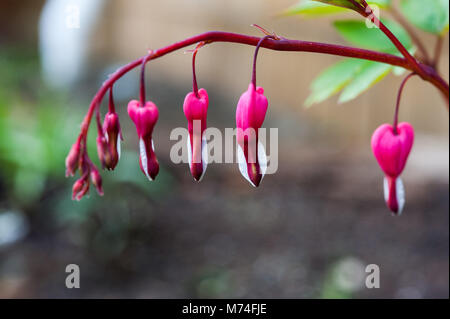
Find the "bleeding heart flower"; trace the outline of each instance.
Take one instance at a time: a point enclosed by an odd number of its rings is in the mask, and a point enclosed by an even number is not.
[[[408,123],[400,123],[395,131],[393,126],[386,124],[381,125],[373,134],[371,142],[373,152],[381,168],[385,172],[384,187],[385,200],[390,210],[394,213],[400,215],[404,207],[405,201],[405,196],[404,187],[402,181],[399,177],[403,171],[414,142],[414,128]]]
[[[198,92],[198,96],[193,92],[188,93],[185,99],[183,107],[184,113],[188,121],[189,138],[187,139],[188,155],[189,162],[191,173],[196,181],[200,181],[205,174],[208,162],[208,157],[207,142],[205,137],[203,134],[207,126],[207,114],[209,101],[207,91],[201,88]]]
[[[153,102],[149,101],[142,105],[143,104],[135,99],[128,104],[128,113],[135,125],[139,139],[140,153],[140,166],[142,171],[150,180],[154,180],[159,171],[159,165],[154,150],[154,144],[152,138],[153,129],[158,119],[159,115],[158,109]]]
[[[264,94],[264,89],[260,87],[255,88],[254,84],[250,83],[247,91],[243,93],[237,105],[236,118],[239,168],[241,173],[253,186],[258,187],[267,169],[267,159],[264,147],[258,137],[258,130],[262,125],[264,121],[268,106],[268,101]]]

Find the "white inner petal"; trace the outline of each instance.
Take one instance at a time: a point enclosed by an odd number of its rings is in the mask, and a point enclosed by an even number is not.
[[[205,174],[207,167],[209,158],[208,157],[208,145],[205,136],[203,136],[202,139],[202,167],[203,169],[202,174],[199,180],[200,182]]]
[[[192,156],[191,145],[190,136],[188,136],[187,141],[188,157],[189,167],[192,167]]]
[[[145,174],[150,181],[154,180],[150,177],[150,176],[148,172],[148,162],[146,149],[145,144],[142,138],[139,141],[140,151],[141,163]],[[153,146],[153,139],[152,141],[152,148]]]
[[[118,158],[120,161],[121,153],[121,143],[120,134],[118,134],[117,141],[117,146]]]
[[[258,160],[260,168],[261,175],[261,182],[264,177],[266,173],[267,169],[267,157],[265,149],[262,143],[259,140],[258,145]]]
[[[395,188],[396,186],[396,197],[398,208],[398,215],[401,215],[403,211],[405,204],[405,192],[404,185],[401,179],[402,178],[397,178]],[[385,176],[383,186],[384,184],[384,197],[386,202],[388,202],[389,198],[389,183],[387,178]]]
[[[209,158],[208,157],[208,147],[206,138],[203,135],[202,140],[201,154],[202,158],[202,166],[203,170],[199,180],[200,182],[205,174],[207,167]],[[192,167],[192,154],[190,136],[188,136],[187,141],[188,156],[189,166]]]
[[[237,149],[238,157],[238,163],[240,172],[244,177],[252,186],[256,187],[253,183],[249,177],[248,172],[246,159],[244,153],[244,152],[239,144],[238,145]]]
[[[398,214],[401,215],[403,211],[405,204],[405,192],[404,185],[401,179],[402,178],[397,178],[396,182],[396,186],[397,202],[399,207],[399,211]]]
[[[389,183],[387,178],[385,176],[383,181],[384,191],[384,196],[385,202],[388,202],[389,198]]]

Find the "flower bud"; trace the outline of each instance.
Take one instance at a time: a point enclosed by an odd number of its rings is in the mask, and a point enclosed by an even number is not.
[[[89,185],[88,174],[85,174],[75,182],[73,186],[72,193],[72,200],[76,200],[79,201],[88,193],[89,189]]]
[[[97,138],[97,150],[99,158],[100,161],[103,169],[107,168],[108,167],[108,163],[111,163],[111,157],[107,140],[103,133],[99,134]]]
[[[237,138],[238,148],[238,154],[239,168],[241,173],[253,186],[258,187],[267,169],[267,158],[265,149],[258,137],[258,131],[264,121],[268,106],[268,101],[264,94],[264,89],[260,87],[256,88],[251,82],[247,91],[242,94],[238,103],[236,113]]]
[[[66,177],[73,176],[77,170],[79,166],[80,156],[80,143],[78,140],[72,147],[65,161],[66,169]]]
[[[200,181],[205,174],[208,162],[208,157],[207,142],[204,133],[206,129],[207,114],[209,101],[207,91],[201,88],[198,92],[198,96],[193,92],[188,93],[185,99],[183,107],[184,113],[188,121],[189,138],[187,140],[188,156],[191,173],[196,181]]]
[[[96,188],[99,195],[101,196],[105,195],[104,194],[102,186],[102,178],[99,172],[96,167],[92,165],[90,174],[91,180],[93,184]]]
[[[384,184],[384,188],[385,200],[390,210],[395,214],[400,215],[404,207],[405,201],[405,195],[403,183],[399,177],[404,169],[414,141],[414,128],[408,123],[400,123],[396,130],[389,124],[383,124],[373,134],[371,142],[373,153],[385,175]]]
[[[103,129],[108,148],[109,156],[105,158],[105,167],[110,170],[114,170],[117,165],[120,158],[121,150],[121,130],[118,115],[114,112],[108,112],[105,117],[103,125]]]
[[[128,105],[128,113],[135,125],[139,139],[140,153],[140,168],[149,180],[154,180],[159,171],[159,165],[154,150],[154,144],[152,138],[153,129],[158,119],[159,115],[158,109],[154,103],[149,101],[142,105],[139,101],[133,100]]]

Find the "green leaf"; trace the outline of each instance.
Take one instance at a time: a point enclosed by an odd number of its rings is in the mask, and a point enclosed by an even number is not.
[[[449,0],[402,0],[400,4],[403,13],[412,24],[421,29],[427,32],[440,35],[445,34],[449,28]]]
[[[389,74],[392,69],[391,65],[384,64],[370,61],[365,63],[361,70],[345,88],[342,93],[339,99],[339,103],[347,102],[355,98],[378,82],[382,80],[385,76]]]
[[[386,9],[391,7],[392,3],[392,1],[390,0],[374,0],[370,1],[367,1],[369,5],[376,5],[381,8]]]
[[[312,16],[316,16],[332,14],[339,13],[345,11],[346,9],[334,6],[331,6],[323,3],[307,0],[305,1],[303,0],[287,9],[283,14],[286,15],[296,15],[300,14]]]
[[[365,21],[353,20],[341,20],[334,23],[335,27],[341,36],[349,42],[355,45],[369,49],[387,52],[397,52],[396,48],[385,34],[376,27],[370,28],[367,26]],[[383,22],[394,34],[407,49],[412,49],[412,42],[407,32],[398,24],[389,20],[383,19]]]
[[[305,102],[305,106],[308,107],[316,103],[320,103],[340,91],[348,84],[367,62],[363,60],[355,59],[348,59],[341,61],[323,71],[313,82],[311,86],[312,92]]]
[[[345,12],[346,8],[331,5],[311,0],[302,0],[289,8],[282,13],[285,15],[304,15],[313,17],[316,16],[320,16]],[[391,0],[374,0],[367,3],[374,4],[382,8],[388,8],[391,4]]]
[[[359,12],[364,11],[362,2],[359,0],[352,1],[346,0],[313,0],[316,1],[321,2],[326,4],[349,9]]]

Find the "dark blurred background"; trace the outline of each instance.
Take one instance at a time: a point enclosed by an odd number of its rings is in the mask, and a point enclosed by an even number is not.
[[[127,101],[138,95],[138,74],[133,71],[114,86],[125,139],[121,160],[116,171],[103,174],[105,194],[101,199],[95,192],[80,202],[71,202],[71,186],[74,180],[64,179],[64,159],[78,133],[80,123],[91,99],[107,75],[123,64],[143,55],[150,48],[157,48],[208,29],[258,34],[249,24],[257,23],[286,37],[343,44],[331,27],[328,17],[317,20],[280,17],[276,15],[296,1],[116,0],[1,0],[0,5],[0,298],[35,297],[218,298],[449,298],[449,169],[448,114],[439,95],[433,87],[414,78],[406,88],[400,118],[411,122],[417,130],[417,140],[403,178],[406,188],[407,204],[403,217],[391,217],[382,200],[382,174],[371,154],[370,135],[379,124],[391,121],[399,78],[392,75],[353,102],[338,106],[335,97],[308,110],[303,107],[312,80],[323,68],[340,59],[325,55],[260,51],[258,82],[264,87],[271,103],[264,127],[279,127],[279,169],[276,174],[267,176],[259,189],[252,189],[238,172],[237,165],[211,164],[202,183],[194,183],[185,164],[175,165],[170,160],[170,130],[187,124],[181,109],[184,96],[191,88],[190,55],[181,51],[148,64],[148,95],[160,107],[160,117],[155,134],[156,151],[162,168],[156,182],[149,183],[139,169],[135,130],[125,111]],[[198,83],[210,92],[209,125],[222,129],[234,126],[234,112],[238,97],[248,86],[253,48],[228,44],[215,44],[201,50],[198,56]],[[381,270],[381,289],[366,289],[364,268],[369,264],[378,264]],[[66,289],[65,266],[76,263],[81,268],[81,289]],[[80,7],[80,28],[67,28],[72,3]],[[448,42],[440,66],[448,80]],[[90,154],[95,159],[95,138],[92,134]],[[434,44],[432,36],[422,35],[430,46]]]

